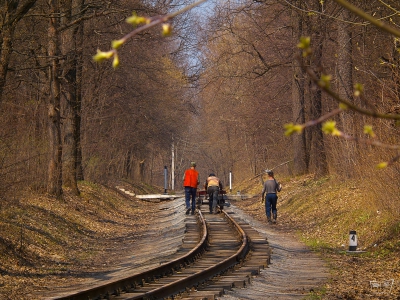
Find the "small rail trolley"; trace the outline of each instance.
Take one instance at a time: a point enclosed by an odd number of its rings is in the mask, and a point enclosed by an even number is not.
[[[200,190],[197,190],[196,201],[198,210],[201,206],[206,200],[206,203],[209,203],[209,196],[206,190],[204,189]],[[220,207],[218,208],[222,211],[224,206],[230,206],[230,202],[229,204],[226,200],[227,200],[226,190],[219,190],[217,207],[218,206]]]

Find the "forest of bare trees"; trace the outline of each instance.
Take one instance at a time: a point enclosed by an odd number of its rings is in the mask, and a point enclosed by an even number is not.
[[[0,147],[1,195],[5,196],[13,190],[23,187],[38,189],[57,196],[61,196],[63,187],[69,187],[78,194],[77,180],[105,182],[111,179],[126,178],[159,184],[164,164],[170,161],[170,150],[173,136],[184,136],[186,129],[183,125],[189,117],[192,104],[185,98],[187,82],[183,69],[177,62],[180,58],[180,37],[162,38],[157,30],[151,30],[137,36],[121,50],[121,67],[116,71],[105,64],[96,64],[92,58],[97,49],[108,48],[112,39],[133,28],[124,21],[133,11],[143,15],[155,15],[164,14],[171,8],[162,4],[146,5],[140,1],[86,1],[82,0],[60,1],[1,1],[1,72],[0,77],[1,121]],[[177,21],[175,26],[184,26]]]
[[[190,4],[184,1],[12,0],[0,2],[0,196],[5,199],[15,197],[19,189],[32,189],[59,197],[66,187],[79,194],[78,181],[83,180],[105,183],[121,179],[163,185],[163,166],[171,167],[171,157],[175,157],[175,189],[181,188],[181,176],[189,161],[196,160],[202,177],[212,170],[226,182],[231,170],[236,181],[258,175],[268,168],[274,168],[282,176],[293,176],[311,173],[317,178],[326,176],[358,180],[371,180],[379,196],[385,191],[385,197],[398,198],[400,169],[398,161],[400,138],[399,127],[394,116],[400,113],[400,92],[399,79],[400,37],[382,30],[334,1],[288,0],[244,1],[215,1],[179,15],[170,21],[173,26],[172,35],[163,38],[160,28],[156,26],[135,35],[118,50],[119,67],[114,69],[111,62],[96,63],[93,59],[97,49],[108,51],[111,43],[134,29],[125,20],[134,13],[148,17],[168,14]],[[400,6],[395,0],[353,1],[362,11],[393,28],[399,30],[400,20]],[[324,121],[335,121],[336,127],[342,134],[323,134]],[[285,136],[284,125],[306,125],[290,136]],[[297,46],[304,37],[310,37],[310,45],[300,50]],[[355,109],[344,109],[339,98],[354,104]],[[383,162],[390,162],[387,168],[380,170],[375,166]],[[317,82],[324,77],[325,86]],[[365,125],[373,129],[365,133]],[[378,113],[389,117],[376,118]],[[377,141],[381,142],[380,147],[372,144]],[[319,119],[330,114],[330,119]],[[337,98],[328,94],[336,92]]]

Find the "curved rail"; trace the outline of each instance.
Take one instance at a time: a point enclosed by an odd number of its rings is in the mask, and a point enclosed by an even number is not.
[[[158,299],[175,294],[185,290],[188,287],[196,286],[199,282],[203,282],[223,272],[239,263],[246,255],[249,249],[249,244],[247,236],[243,229],[238,225],[236,221],[231,218],[226,212],[223,212],[226,219],[231,223],[241,236],[242,245],[237,252],[224,260],[204,270],[198,272],[194,274],[173,282],[169,284],[148,292],[141,296],[126,298],[130,300],[137,299]],[[198,215],[202,215],[200,210]]]
[[[207,246],[208,236],[208,232],[205,220],[201,213],[199,215],[199,221],[202,233],[203,231],[202,237],[198,244],[190,251],[186,254],[178,258],[160,266],[120,280],[95,287],[64,296],[60,297],[50,298],[56,300],[80,300],[95,299],[101,295],[108,295],[118,293],[122,290],[125,290],[130,288],[134,288],[139,285],[144,281],[150,280],[161,275],[167,275],[172,273],[176,270],[180,269],[182,265],[186,265],[198,258],[205,250]]]
[[[136,288],[142,286],[146,282],[151,282],[158,278],[172,274],[176,271],[181,269],[197,259],[205,252],[208,245],[209,233],[203,214],[198,209],[198,223],[200,223],[202,234],[200,241],[194,248],[184,255],[170,262],[147,271],[119,280],[104,285],[82,290],[66,296],[58,297],[52,299],[62,300],[71,299],[69,300],[99,299],[113,295],[119,295],[125,299],[158,299],[167,297],[181,293],[194,286],[196,286],[232,268],[243,260],[249,251],[249,240],[245,232],[234,219],[224,212],[224,217],[235,229],[238,234],[241,244],[238,250],[234,254],[211,266],[157,288],[152,289],[144,293],[140,293],[134,294],[130,293],[124,297],[122,291],[135,291]]]

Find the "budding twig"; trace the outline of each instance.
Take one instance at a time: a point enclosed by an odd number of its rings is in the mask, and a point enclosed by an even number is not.
[[[119,48],[131,38],[139,33],[149,29],[157,25],[162,24],[162,32],[164,36],[168,36],[172,33],[172,28],[170,24],[166,24],[166,22],[183,13],[207,1],[208,0],[200,0],[177,11],[173,13],[153,17],[149,18],[137,16],[135,12],[131,17],[127,18],[126,22],[134,26],[141,25],[141,26],[133,30],[121,38],[117,40],[112,41],[111,45],[112,49],[106,52],[101,51],[97,49],[97,54],[93,58],[96,62],[100,62],[108,59],[113,58],[113,67],[116,68],[118,67],[120,63],[117,51]]]

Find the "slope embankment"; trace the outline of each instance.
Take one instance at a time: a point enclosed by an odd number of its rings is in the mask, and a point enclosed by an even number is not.
[[[398,210],[386,207],[371,192],[367,182],[340,181],[329,178],[324,178],[316,181],[310,175],[294,179],[280,179],[285,189],[279,194],[278,205],[278,221],[276,225],[269,225],[274,235],[279,232],[293,236],[320,256],[325,262],[331,274],[331,279],[321,286],[319,290],[312,292],[324,299],[399,299],[400,295],[400,226]],[[265,209],[260,200],[261,185],[259,178],[253,182],[247,182],[240,188],[243,193],[253,193],[255,197],[234,202],[236,206],[259,222],[266,223]],[[348,253],[349,247],[349,231],[356,231],[358,239],[357,248],[361,253]],[[400,194],[396,200],[400,203]]]

